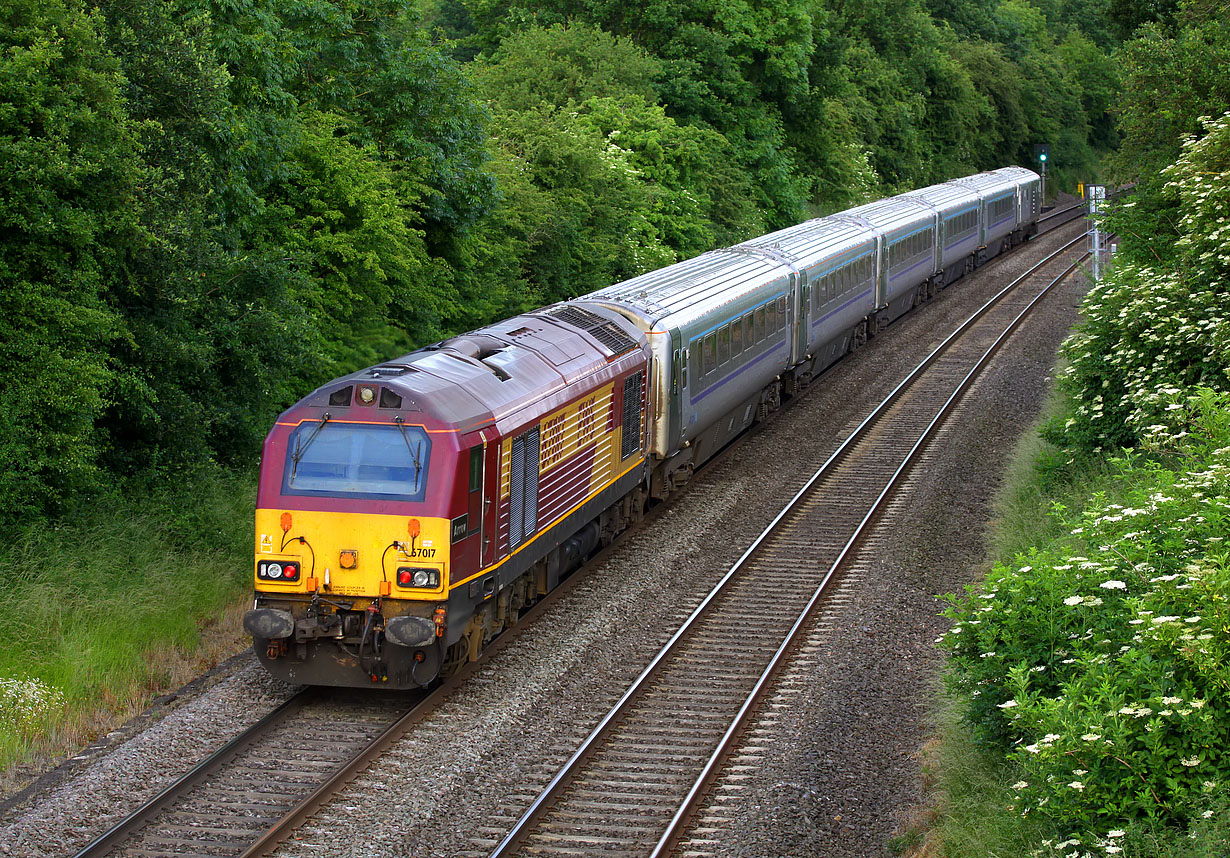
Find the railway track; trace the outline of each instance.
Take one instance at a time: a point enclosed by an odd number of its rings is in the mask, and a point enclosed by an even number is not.
[[[727,573],[492,850],[491,858],[515,855],[661,856],[670,851],[750,714],[756,709],[796,638],[807,625],[898,480],[978,372],[1034,305],[1077,266],[1073,261],[1037,295],[1025,292],[1035,273],[1070,257],[1081,235],[1007,286],[927,358],[847,439]]]
[[[185,855],[247,858],[267,854],[305,819],[422,718],[472,672],[472,666],[428,695],[349,695],[342,691],[301,693],[200,764],[137,811],[81,850],[76,857]],[[643,757],[601,759],[594,779],[574,783],[574,794],[584,787],[607,835],[594,838],[560,839],[540,850],[547,854],[585,854],[613,841],[637,843],[637,848],[624,854],[647,854],[641,847],[646,820],[661,828],[662,808],[688,779],[693,760],[713,743],[709,737],[729,715],[730,703],[747,683],[748,667],[728,660],[727,653],[743,648],[770,648],[782,620],[767,624],[762,607],[733,605],[701,635],[691,635],[694,646],[707,641],[715,655],[695,655],[700,684],[673,686],[662,682],[657,693],[667,703],[666,714],[650,715],[639,743]],[[833,540],[801,534],[792,543],[744,560],[760,588],[772,592],[799,578],[796,569],[834,551]],[[827,511],[833,518],[814,526],[817,534],[848,526],[859,517],[854,504],[842,503]],[[672,785],[664,792],[644,778],[637,784],[626,779],[624,769],[644,764],[661,775],[661,783]],[[1081,206],[1050,213],[1048,231],[1082,214]],[[535,607],[535,614],[560,597],[583,576],[577,574]],[[782,600],[773,615],[796,613],[804,594]],[[901,444],[878,429],[866,433],[884,435],[872,459]],[[655,756],[670,747],[684,748],[686,761],[674,762]],[[497,639],[488,649],[492,653],[516,638],[517,628]],[[471,851],[480,855],[498,839],[493,837]],[[599,793],[615,799],[615,807],[595,801]],[[328,743],[312,739],[328,735]]]
[[[80,851],[76,858],[99,858],[104,855],[137,858],[169,856],[234,856],[258,854],[271,835],[309,809],[407,729],[427,699],[427,695],[364,695],[359,701],[338,691],[309,689],[300,692],[165,789],[162,793]]]
[[[1042,215],[1038,220],[1039,234],[1049,232],[1085,215],[1087,207],[1084,201],[1079,201],[1060,209],[1054,209]]]

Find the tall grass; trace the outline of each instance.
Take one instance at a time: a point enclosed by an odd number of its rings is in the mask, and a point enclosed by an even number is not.
[[[1007,810],[1016,797],[1010,785],[1019,779],[1019,770],[1001,755],[979,747],[967,725],[962,721],[959,709],[951,700],[940,706],[937,716],[938,739],[927,750],[926,762],[936,785],[939,804],[933,817],[935,829],[931,837],[931,853],[951,858],[1020,858],[1027,855],[1039,841],[1054,832],[1043,829],[1038,822]]]
[[[164,488],[136,497],[111,497],[58,524],[28,527],[0,549],[0,615],[6,618],[6,645],[0,648],[0,716],[0,763],[2,770],[41,755],[63,753],[147,705],[152,699],[242,646],[236,607],[249,590],[255,479],[251,473],[208,472],[174,488]]]

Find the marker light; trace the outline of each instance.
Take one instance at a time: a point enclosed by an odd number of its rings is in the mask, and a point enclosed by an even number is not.
[[[410,518],[408,524],[408,533],[412,540],[417,538],[421,532],[421,525],[418,519],[414,518]]]
[[[288,512],[281,513],[280,522],[280,526],[283,532],[289,532],[293,524],[292,515]]]
[[[301,568],[297,562],[260,561],[257,566],[257,576],[258,580],[281,582],[295,582],[299,580]]]
[[[339,556],[339,565],[345,569],[354,569],[357,565],[357,551],[353,550],[342,550]]]
[[[396,580],[398,586],[404,588],[437,589],[440,584],[440,573],[438,569],[425,568],[399,567],[397,571]]]
[[[376,395],[374,387],[368,386],[360,386],[358,390],[358,398],[362,404],[369,405],[373,403]]]

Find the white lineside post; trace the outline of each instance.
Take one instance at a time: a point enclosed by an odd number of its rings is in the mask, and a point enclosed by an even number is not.
[[[1094,282],[1100,281],[1102,275],[1103,253],[1103,239],[1099,216],[1104,208],[1105,196],[1105,186],[1095,185],[1090,185],[1085,187],[1088,195],[1089,213],[1089,250],[1092,261]]]

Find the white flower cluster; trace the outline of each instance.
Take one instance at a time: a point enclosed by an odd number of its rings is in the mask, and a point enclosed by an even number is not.
[[[1230,143],[1230,114],[1205,124],[1206,134],[1186,142],[1180,161],[1167,170],[1168,186],[1179,196],[1181,237],[1176,244],[1183,260],[1179,271],[1162,270],[1149,266],[1124,264],[1091,289],[1083,307],[1086,323],[1064,346],[1070,362],[1060,377],[1077,395],[1078,404],[1065,429],[1091,434],[1090,446],[1117,441],[1124,426],[1149,446],[1165,447],[1188,435],[1188,422],[1197,402],[1184,389],[1194,379],[1217,390],[1228,390],[1226,342],[1230,342],[1230,302],[1225,301],[1224,284],[1230,272],[1230,229],[1225,212],[1230,211],[1230,174],[1224,170]]]
[[[7,723],[19,732],[25,733],[42,727],[51,715],[64,708],[65,698],[61,691],[37,679],[29,678],[0,678],[0,723]]]

